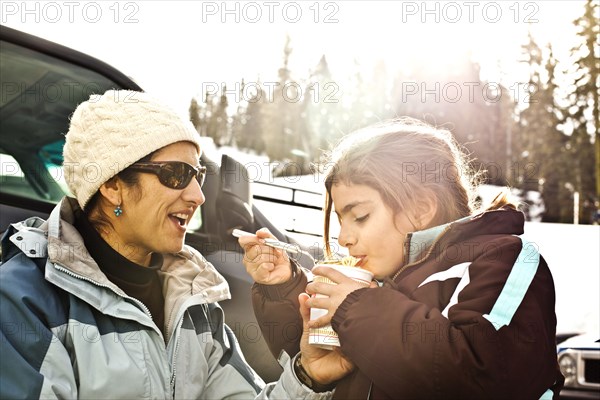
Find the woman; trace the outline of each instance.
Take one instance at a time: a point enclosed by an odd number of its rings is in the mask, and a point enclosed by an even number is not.
[[[257,283],[253,289],[254,308],[261,326],[289,327],[302,322],[296,312],[298,293],[305,290],[326,296],[307,300],[309,306],[328,310],[328,314],[308,323],[312,328],[330,323],[339,336],[342,351],[355,365],[355,371],[338,382],[333,398],[410,399],[517,399],[557,398],[563,381],[557,364],[555,344],[554,284],[546,262],[537,252],[535,245],[518,236],[523,234],[524,216],[505,196],[499,196],[487,210],[476,213],[472,203],[476,177],[449,133],[409,119],[401,119],[363,130],[345,138],[331,153],[325,182],[326,192],[324,237],[329,239],[330,217],[333,209],[340,223],[338,243],[359,261],[359,266],[373,272],[377,283],[366,289],[331,268],[319,267],[312,270],[336,283],[307,283],[306,276],[280,252],[260,243],[260,239],[270,237],[269,231],[259,230],[256,237],[241,237],[238,242],[246,249],[244,260],[247,270]],[[298,340],[292,340],[283,332],[277,331],[266,337],[273,352],[285,349],[290,355],[298,352]],[[326,253],[332,254],[326,242]]]
[[[0,398],[7,398],[255,398],[326,398],[331,396],[331,383],[351,370],[352,366],[338,354],[306,350],[305,356],[283,361],[284,371],[279,381],[266,386],[244,360],[232,331],[224,324],[224,315],[217,302],[230,298],[228,286],[222,276],[194,249],[184,245],[186,228],[195,211],[205,200],[201,188],[207,170],[199,164],[200,150],[198,134],[190,123],[147,94],[128,91],[109,91],[79,105],[72,117],[63,153],[65,178],[73,197],[64,197],[45,222],[35,217],[13,225],[3,238],[0,297],[1,341]],[[299,383],[296,373],[323,384],[324,393],[318,394]],[[301,311],[307,321],[308,308],[302,305]]]

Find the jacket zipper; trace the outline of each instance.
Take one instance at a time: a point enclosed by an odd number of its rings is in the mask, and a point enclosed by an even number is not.
[[[402,267],[396,272],[392,278],[392,280],[394,280],[404,271],[408,268],[414,266],[418,264],[429,257],[430,254],[432,253],[435,246],[441,239],[450,228],[451,228],[452,224],[451,224],[447,226],[446,226],[433,242],[430,247],[426,254],[418,260],[410,264],[408,264]]]
[[[54,267],[58,270],[65,273],[70,276],[79,279],[89,282],[99,287],[105,288],[110,290],[114,293],[121,297],[127,298],[132,300],[136,303],[140,305],[145,312],[152,318],[151,314],[148,308],[140,301],[134,298],[127,296],[123,296],[115,291],[114,289],[107,285],[98,282],[86,277],[76,274],[57,263],[53,263]],[[177,340],[174,352],[173,361],[173,374],[171,378],[171,389],[174,399],[174,392],[175,368],[175,360],[177,352],[177,348],[179,344],[179,340]],[[159,334],[162,339],[162,334],[159,330]]]
[[[166,339],[165,343],[167,343],[167,345],[171,338],[171,333],[170,335],[171,330],[170,328],[174,320],[176,319],[177,315],[176,310],[172,309],[170,313],[169,318],[167,321],[165,333],[166,337]]]
[[[178,352],[180,341],[180,335],[176,335],[176,331],[181,329],[181,328],[185,314],[189,308],[193,305],[198,304],[205,304],[203,303],[198,303],[195,301],[191,302],[193,303],[188,305],[189,299],[182,304],[180,308],[184,309],[183,313],[179,319],[176,326],[173,331],[173,335],[168,339],[171,340],[174,336],[176,341],[173,348],[172,360],[171,363],[172,363],[171,388],[173,398],[175,398],[175,383],[177,371],[176,370],[176,364]],[[167,328],[170,327],[172,319],[173,320],[177,318],[172,318],[168,323]],[[206,314],[208,320],[208,313],[204,313]],[[178,316],[178,313],[174,315]],[[167,330],[167,336],[169,333]]]
[[[176,331],[181,329],[186,311],[194,304],[187,304],[186,306],[187,301],[181,305],[182,309],[185,305],[185,310],[182,315],[178,322],[176,327],[174,328],[173,335],[176,341],[174,345],[172,359],[172,367],[173,365],[171,380],[171,387],[173,398],[175,398],[175,388],[176,372],[177,374],[176,368],[176,364],[178,352],[178,349],[180,341],[180,335],[175,334]],[[204,313],[207,317],[208,320],[208,313]],[[170,326],[170,320],[169,323]]]
[[[174,333],[174,338],[175,336],[176,340],[173,351],[172,362],[172,367],[173,365],[171,380],[170,384],[171,386],[172,398],[175,398],[175,390],[176,368],[176,363],[178,351],[178,349],[180,341],[179,342],[180,335],[175,335]],[[183,321],[183,318],[181,318],[180,322],[177,327],[176,327],[174,332],[180,328]]]
[[[70,276],[79,279],[89,282],[99,287],[108,289],[119,296],[125,298],[129,299],[133,301],[141,307],[148,316],[152,319],[151,311],[140,301],[132,297],[126,295],[124,296],[116,291],[111,287],[107,285],[103,284],[81,275],[76,274],[59,264],[53,263],[54,267],[58,270],[65,273]],[[161,332],[158,333],[162,336]]]

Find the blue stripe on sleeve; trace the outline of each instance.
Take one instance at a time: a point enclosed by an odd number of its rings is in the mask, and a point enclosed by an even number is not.
[[[534,277],[538,267],[540,256],[535,245],[522,238],[522,248],[502,290],[490,313],[483,316],[492,323],[497,331],[502,327],[509,324],[522,301]]]

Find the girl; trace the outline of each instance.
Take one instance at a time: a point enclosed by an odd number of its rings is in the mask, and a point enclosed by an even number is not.
[[[543,399],[557,398],[563,381],[556,360],[555,337],[554,284],[546,262],[536,251],[536,246],[522,238],[524,217],[504,195],[498,196],[487,210],[475,214],[472,201],[477,177],[449,133],[410,119],[401,119],[365,129],[343,139],[330,155],[325,183],[326,192],[324,238],[329,238],[331,211],[335,212],[340,224],[338,243],[359,260],[359,266],[372,272],[377,282],[365,289],[335,270],[325,267],[314,268],[312,272],[327,277],[337,284],[307,283],[306,275],[282,253],[261,244],[259,239],[271,236],[267,230],[259,230],[256,237],[243,237],[238,240],[246,248],[245,266],[256,282],[253,292],[255,311],[271,349],[276,355],[282,348],[291,354],[297,354],[299,335],[289,335],[291,323],[301,332],[297,295],[304,290],[329,297],[307,299],[307,305],[328,310],[328,314],[309,323],[312,328],[330,323],[339,336],[342,351],[355,365],[355,371],[338,382],[333,398],[413,399],[454,398],[467,399]],[[330,246],[326,243],[326,254],[331,255]]]

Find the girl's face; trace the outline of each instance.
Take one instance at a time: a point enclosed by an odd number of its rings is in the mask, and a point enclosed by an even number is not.
[[[347,248],[351,256],[361,259],[359,266],[372,272],[378,280],[395,273],[402,264],[404,256],[403,244],[407,234],[415,229],[405,213],[401,212],[396,215],[383,201],[379,193],[370,186],[338,183],[332,186],[331,193],[335,211],[341,226],[338,238],[339,245]]]
[[[143,172],[139,174],[139,187],[130,188],[124,187],[122,202],[123,215],[113,220],[118,239],[124,247],[123,251],[117,250],[127,258],[142,265],[148,265],[151,253],[175,253],[182,250],[187,226],[198,207],[205,202],[205,198],[198,181],[194,179],[182,190],[172,189],[161,184],[157,175]],[[153,155],[151,162],[170,161],[182,161],[199,168],[199,153],[195,145],[189,142],[177,142],[161,149]]]

